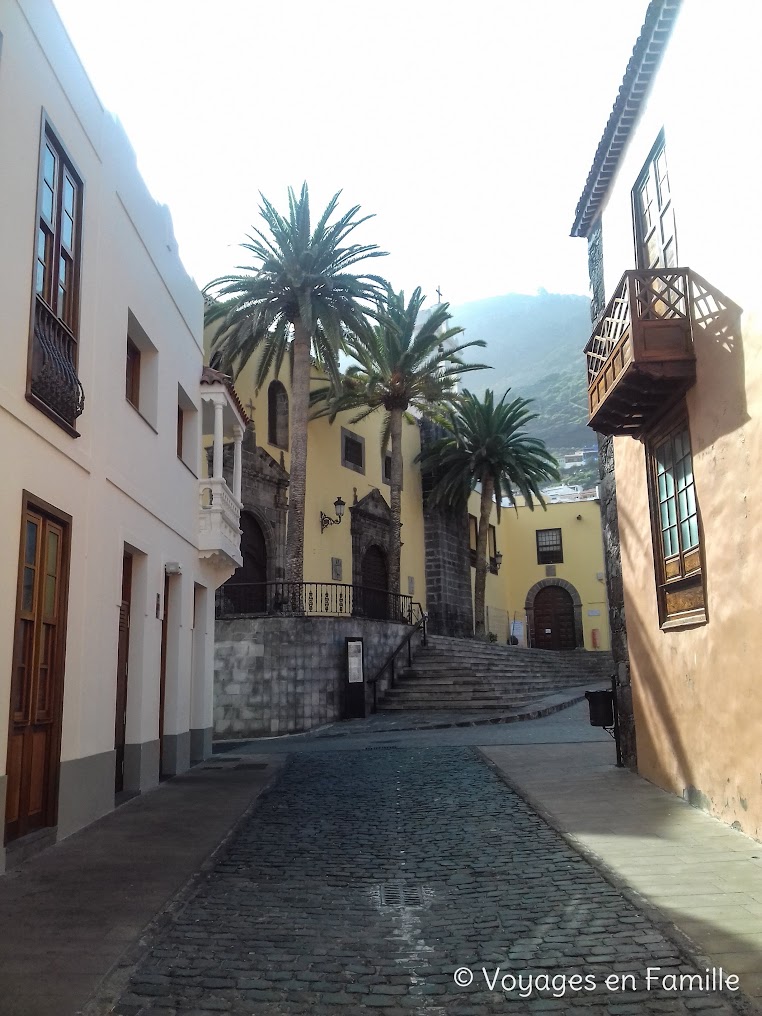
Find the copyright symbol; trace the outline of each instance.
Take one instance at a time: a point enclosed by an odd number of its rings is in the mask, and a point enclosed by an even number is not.
[[[460,967],[454,973],[454,981],[458,987],[467,987],[471,985],[473,981],[473,972],[467,967]]]

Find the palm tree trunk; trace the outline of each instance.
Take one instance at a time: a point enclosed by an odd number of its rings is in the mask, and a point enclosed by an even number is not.
[[[474,602],[475,636],[482,639],[487,639],[485,620],[485,605],[487,566],[487,548],[489,523],[493,504],[494,486],[494,481],[491,475],[484,475],[481,482],[482,488],[481,495],[480,516],[477,539]]]
[[[403,412],[401,408],[395,408],[390,411],[391,462],[390,491],[391,523],[389,565],[389,588],[392,593],[400,593],[401,549],[401,497],[403,462],[402,449],[402,418]]]
[[[311,344],[310,335],[299,318],[294,324],[294,339],[291,410],[291,448],[288,521],[286,556],[286,579],[290,582],[303,583],[304,549],[304,530],[306,487],[307,449],[307,429],[309,413],[310,358]]]

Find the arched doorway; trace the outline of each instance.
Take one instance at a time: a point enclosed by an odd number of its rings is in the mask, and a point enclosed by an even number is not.
[[[389,613],[388,594],[388,578],[387,555],[382,548],[375,544],[368,547],[363,555],[361,570],[362,574],[363,602],[362,613],[366,616],[374,618],[387,618]]]
[[[267,588],[265,584],[268,578],[266,541],[259,523],[251,513],[244,511],[241,516],[241,548],[243,564],[225,584],[225,594],[230,612],[256,614],[267,613]]]
[[[540,649],[561,650],[574,650],[577,645],[575,626],[575,607],[571,594],[559,585],[548,585],[538,591],[534,598],[533,609],[534,617],[533,646]]]

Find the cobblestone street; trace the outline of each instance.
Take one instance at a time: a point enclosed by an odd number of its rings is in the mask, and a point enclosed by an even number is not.
[[[670,977],[697,972],[665,937],[507,787],[472,747],[373,749],[307,753],[296,754],[186,903],[150,942],[115,1010],[124,1016],[207,1016],[227,1012],[240,1016],[311,1013],[436,1014],[571,1012],[587,1009],[610,1014],[737,1012],[736,1001],[718,993],[674,989]],[[637,992],[617,990],[612,977],[634,975]],[[660,968],[646,991],[645,975],[648,968]]]

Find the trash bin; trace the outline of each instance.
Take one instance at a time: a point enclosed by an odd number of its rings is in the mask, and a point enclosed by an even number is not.
[[[597,691],[586,691],[585,696],[588,701],[590,717],[590,725],[598,727],[610,727],[614,725],[614,716],[613,693],[611,690],[601,690]]]

